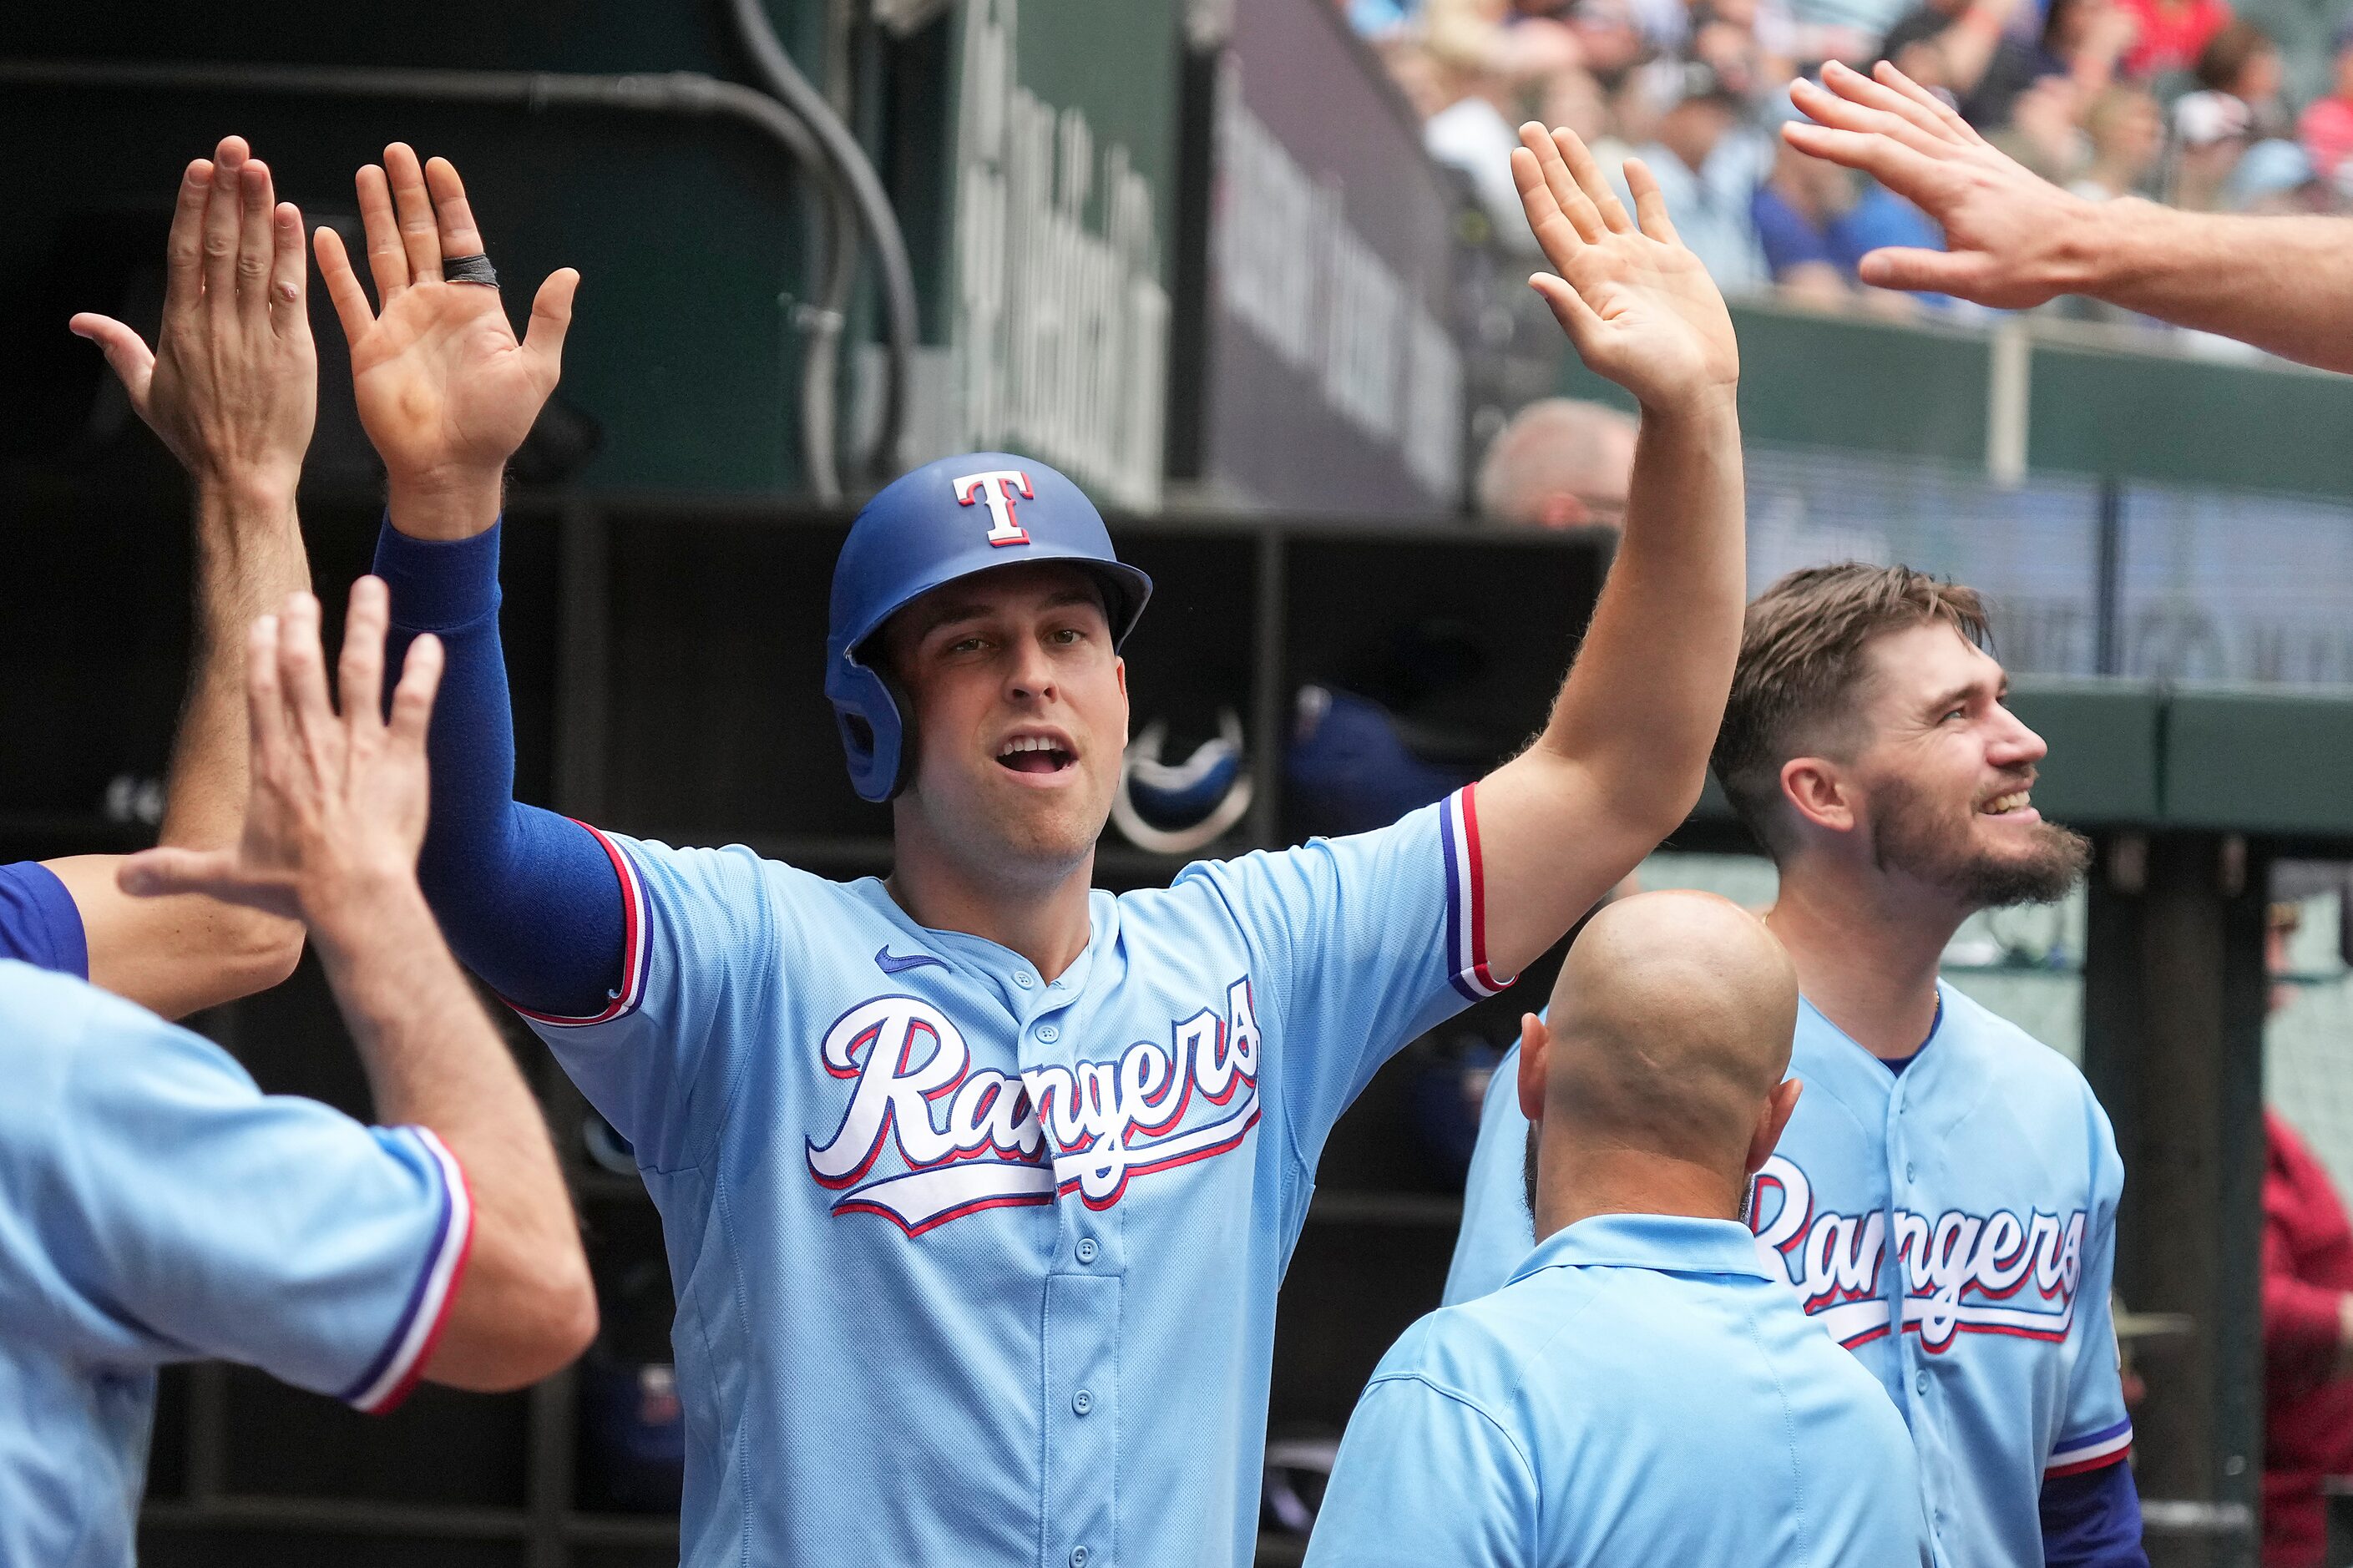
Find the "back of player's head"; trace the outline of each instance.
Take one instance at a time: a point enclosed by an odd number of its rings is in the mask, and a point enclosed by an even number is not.
[[[1476,491],[1482,514],[1496,521],[1556,527],[1593,520],[1613,521],[1623,509],[1630,479],[1636,429],[1634,419],[1619,410],[1586,401],[1555,397],[1537,400],[1522,408],[1493,438],[1481,465]]]
[[[1859,714],[1868,667],[1864,652],[1880,637],[1940,623],[1981,647],[1989,637],[1986,611],[1976,591],[1904,566],[1846,563],[1800,569],[1780,578],[1747,606],[1739,656],[1710,764],[1736,813],[1768,850],[1778,850],[1782,838],[1781,769],[1792,758],[1810,754],[1848,759],[1866,738]]]
[[[1759,918],[1715,894],[1661,890],[1616,900],[1598,913],[1573,943],[1551,1003],[1544,1121],[1583,1147],[1613,1147],[1680,1159],[1737,1177],[1767,1101],[1787,1073],[1799,1003],[1795,966]]]

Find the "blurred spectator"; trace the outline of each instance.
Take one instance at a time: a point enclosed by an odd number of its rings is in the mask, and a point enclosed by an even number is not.
[[[2123,58],[2125,69],[2139,79],[2190,70],[2209,43],[2232,17],[2225,0],[2122,0],[2125,6],[2138,21],[2137,37]]]
[[[1927,0],[1891,29],[1879,53],[1924,84],[1947,92],[1970,123],[1989,132],[2014,121],[2018,99],[2048,78],[2063,78],[2075,90],[2067,107],[2072,117],[2112,80],[2118,58],[2131,43],[2139,24],[2116,0],[2051,0],[2033,42],[2010,28],[2021,0]]]
[[[1918,308],[1917,297],[1865,288],[1855,275],[1862,256],[1882,246],[1939,247],[1942,237],[1918,210],[1873,183],[1782,144],[1777,148],[1772,172],[1753,200],[1753,217],[1771,277],[1785,294],[1798,302],[1823,306],[1844,305],[1860,298],[1887,314],[1909,314]]]
[[[2006,123],[1990,132],[1988,140],[2044,179],[2063,186],[2072,182],[2090,160],[2089,140],[2079,126],[2079,104],[2083,101],[2075,84],[2065,76],[2048,75],[2037,78],[2010,102]]]
[[[1595,403],[1552,396],[1527,404],[1496,434],[1482,462],[1476,485],[1480,513],[1498,522],[1557,529],[1622,522],[1634,458],[1636,423],[1629,415]]]
[[[1573,30],[1557,17],[1536,11],[1523,11],[1510,0],[1422,0],[1420,16],[1425,47],[1439,64],[1466,74],[1495,79],[1508,89],[1532,83],[1558,71],[1580,68],[1584,56]]]
[[[2253,144],[2240,162],[2224,190],[2233,210],[2262,216],[2283,216],[2329,212],[2337,205],[2333,189],[2315,177],[2307,156],[2295,142],[2271,138]]]
[[[2167,195],[2168,204],[2190,211],[2217,211],[2228,208],[2225,188],[2250,144],[2250,116],[2244,104],[2226,93],[2201,91],[2186,95],[2174,104],[2175,160]]]
[[[2353,152],[2353,23],[2349,23],[2336,35],[2331,93],[2306,108],[2298,124],[2298,135],[2316,178],[2334,184],[2338,182],[2339,172],[2348,152]]]
[[[1744,101],[1705,65],[1689,61],[1680,73],[1680,95],[1659,119],[1651,141],[1636,150],[1658,182],[1671,218],[1683,243],[1698,257],[1720,289],[1729,294],[1759,288],[1769,280],[1751,210],[1752,196],[1774,154],[1763,136],[1746,121]],[[1621,199],[1630,204],[1620,169],[1611,169]]]
[[[2230,95],[2248,107],[2251,133],[2258,140],[2290,135],[2293,123],[2284,101],[2284,68],[2277,45],[2264,29],[2244,19],[2234,19],[2218,31],[2198,56],[2193,73],[2200,89]]]
[[[2266,1568],[2318,1568],[2324,1562],[2327,1529],[2321,1482],[2327,1477],[2353,1473],[2353,1227],[2327,1173],[2284,1120],[2265,1110],[2267,1153],[2263,1188],[2262,1313],[2265,1369],[2265,1443],[2262,1479],[2263,1562]],[[2287,946],[2299,921],[2299,904],[2272,904],[2266,950],[2274,983],[2273,1011],[2284,1004]]]
[[[2143,88],[2119,85],[2110,87],[2093,100],[2084,116],[2089,161],[2069,188],[2090,200],[2105,200],[2140,193],[2157,171],[2164,152],[2164,116],[2156,98]]]
[[[1424,114],[1423,142],[1432,159],[1462,174],[1485,213],[1498,239],[1506,248],[1533,255],[1538,248],[1525,221],[1510,166],[1510,153],[1520,144],[1515,124],[1521,116],[1516,96],[1496,74],[1452,68],[1432,56],[1419,55],[1402,63],[1397,73],[1409,97]]]

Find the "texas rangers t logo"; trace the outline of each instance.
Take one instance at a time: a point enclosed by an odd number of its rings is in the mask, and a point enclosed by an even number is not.
[[[1034,491],[1025,473],[1018,470],[992,470],[955,478],[953,481],[954,496],[959,504],[971,506],[976,493],[987,507],[993,523],[987,537],[992,546],[1029,543],[1029,536],[1018,525],[1014,499],[1015,490],[1024,499],[1034,499]]]

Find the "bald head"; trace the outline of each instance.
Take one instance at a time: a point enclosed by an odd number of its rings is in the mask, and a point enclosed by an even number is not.
[[[1641,894],[1604,907],[1578,936],[1564,965],[1542,1036],[1540,1086],[1523,1079],[1523,1102],[1540,1125],[1538,1191],[1557,1200],[1590,1200],[1592,1192],[1564,1194],[1554,1188],[1663,1181],[1667,1188],[1653,1202],[1616,1203],[1662,1212],[1700,1212],[1677,1205],[1704,1188],[1708,1207],[1737,1204],[1751,1171],[1770,1151],[1795,1093],[1780,1089],[1789,1058],[1798,1005],[1797,976],[1788,956],[1759,919],[1715,894],[1663,891]]]
[[[1570,527],[1595,521],[1615,522],[1623,511],[1633,468],[1637,423],[1622,412],[1589,402],[1556,397],[1537,400],[1520,410],[1494,437],[1482,464],[1477,489],[1482,513],[1493,521],[1544,527]]]

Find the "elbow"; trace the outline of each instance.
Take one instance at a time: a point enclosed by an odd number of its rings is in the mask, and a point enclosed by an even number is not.
[[[586,1262],[575,1252],[573,1259],[542,1281],[526,1309],[518,1314],[517,1333],[497,1369],[495,1392],[526,1388],[568,1367],[587,1350],[600,1330],[599,1310]]]
[[[234,965],[240,995],[249,995],[274,988],[290,979],[298,966],[305,946],[306,931],[301,923],[249,910],[236,941]]]

